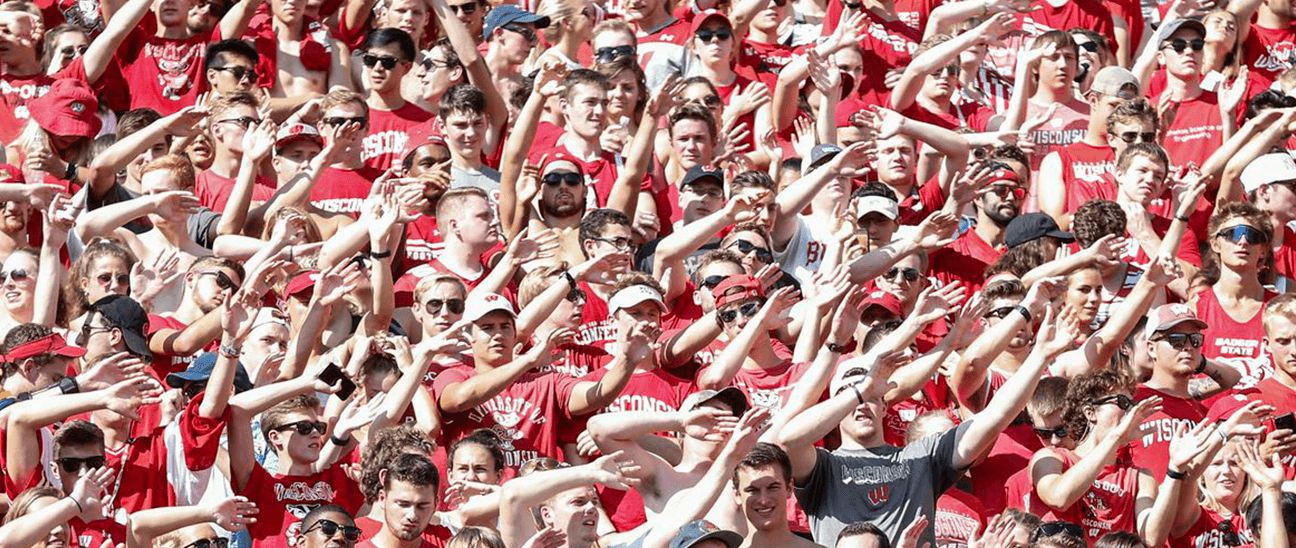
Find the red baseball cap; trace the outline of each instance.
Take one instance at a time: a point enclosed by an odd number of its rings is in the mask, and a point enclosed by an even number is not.
[[[542,153],[543,164],[539,166],[539,172],[543,173],[546,168],[551,164],[558,161],[563,161],[568,162],[574,165],[577,172],[583,174],[583,164],[571,154],[558,149]]]
[[[1182,303],[1175,303],[1160,306],[1152,310],[1146,325],[1145,332],[1149,339],[1158,332],[1170,329],[1177,325],[1187,322],[1192,323],[1200,329],[1205,329],[1209,327],[1207,323],[1198,318],[1192,308]]]
[[[446,141],[440,132],[438,127],[434,126],[432,122],[437,119],[434,118],[430,120],[412,127],[406,131],[408,137],[405,147],[400,156],[402,161],[419,148],[430,144],[447,147]]]
[[[284,296],[293,296],[308,289],[312,289],[319,276],[319,270],[303,270],[295,274],[287,283],[284,292]]]
[[[31,118],[37,122],[39,126],[54,135],[93,138],[102,127],[102,122],[97,115],[98,101],[94,93],[86,83],[75,79],[60,79],[55,81],[44,95],[31,100],[27,104]]]
[[[1226,420],[1239,410],[1244,407],[1252,401],[1256,394],[1252,392],[1245,392],[1227,395],[1217,400],[1210,408],[1206,418],[1212,422]]]
[[[715,304],[716,310],[731,303],[740,302],[752,298],[760,298],[764,296],[760,281],[748,274],[730,276],[717,284],[712,293],[715,297]]]
[[[6,164],[0,164],[0,184],[7,183],[16,183],[21,184],[25,183],[25,178],[20,168],[11,164],[4,163]]]
[[[879,306],[897,316],[904,316],[903,305],[897,296],[889,292],[879,290],[871,293],[862,301],[861,308],[862,311],[874,306]]]
[[[4,362],[9,363],[47,353],[68,357],[80,357],[86,355],[86,349],[75,346],[69,345],[63,337],[57,333],[52,333],[47,336],[16,346],[3,356]]]
[[[694,15],[691,27],[690,34],[694,34],[708,21],[717,19],[722,20],[732,31],[733,25],[727,15],[722,11],[714,9],[708,9]]]

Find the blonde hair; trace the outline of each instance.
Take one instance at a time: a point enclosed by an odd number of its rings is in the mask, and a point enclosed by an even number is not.
[[[438,273],[424,277],[417,283],[413,293],[416,302],[414,306],[417,307],[422,305],[423,297],[437,285],[443,283],[449,284],[455,286],[466,296],[469,291],[465,283],[455,275],[446,273]]]
[[[550,25],[540,30],[546,41],[552,44],[560,40],[564,31],[560,24],[564,20],[578,15],[584,7],[584,0],[542,0],[537,10],[538,15],[550,17]]]

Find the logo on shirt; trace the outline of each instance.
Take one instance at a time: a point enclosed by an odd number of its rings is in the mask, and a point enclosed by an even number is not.
[[[363,139],[362,161],[367,162],[371,159],[387,154],[399,154],[403,152],[409,138],[408,134],[403,131],[388,130],[370,134]]]
[[[157,79],[161,89],[162,96],[169,100],[179,100],[193,85],[188,71],[202,59],[205,44],[145,44],[144,55],[151,58],[155,61],[158,72]]]
[[[1252,64],[1252,68],[1265,70],[1273,72],[1280,72],[1296,64],[1296,44],[1287,41],[1283,41],[1272,44],[1266,45],[1266,54],[1259,56]]]
[[[286,486],[282,484],[276,484],[274,488],[277,500],[310,501],[333,500],[335,496],[335,491],[329,483],[324,481],[318,481],[313,486],[303,482],[294,482]],[[307,513],[311,508],[306,508]],[[314,505],[303,505],[313,507]]]

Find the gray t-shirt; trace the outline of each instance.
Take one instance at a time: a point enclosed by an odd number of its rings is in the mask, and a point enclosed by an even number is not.
[[[451,188],[472,187],[481,188],[487,192],[493,200],[497,200],[500,187],[501,172],[487,166],[482,166],[481,171],[469,171],[452,166],[451,171]]]
[[[957,480],[961,473],[953,464],[957,435],[968,423],[959,427],[915,441],[902,448],[887,445],[867,450],[839,450],[832,452],[817,448],[817,459],[810,477],[804,485],[798,485],[795,492],[798,501],[808,516],[815,542],[825,546],[834,546],[840,531],[850,524],[859,521],[867,521],[879,527],[889,538],[893,546],[897,544],[903,529],[922,514],[930,521],[917,546],[936,546],[933,526],[936,500]]]

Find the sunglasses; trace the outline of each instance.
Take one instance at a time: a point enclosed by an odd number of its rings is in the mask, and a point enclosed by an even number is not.
[[[1217,526],[1217,530],[1221,532],[1223,537],[1222,540],[1225,545],[1230,546],[1240,546],[1244,544],[1230,521],[1220,521]]]
[[[116,283],[123,285],[129,285],[130,279],[129,275],[125,274],[119,274],[115,275],[110,273],[101,273],[95,277],[101,285],[108,285],[116,281]]]
[[[636,53],[634,46],[628,45],[615,46],[599,48],[595,54],[596,60],[600,63],[609,63],[620,57],[633,55]]]
[[[1222,237],[1235,244],[1241,244],[1244,237],[1247,243],[1252,244],[1268,243],[1269,239],[1262,231],[1253,227],[1245,225],[1239,225],[1218,231],[1215,235],[1217,237]]]
[[[423,60],[419,63],[421,67],[425,70],[430,71],[436,68],[449,68],[451,65],[447,62],[438,62],[432,59],[428,58]]]
[[[199,275],[210,275],[215,277],[218,287],[222,290],[229,290],[237,288],[238,284],[234,283],[230,277],[226,273],[219,271],[204,271],[199,273]]]
[[[1032,428],[1036,435],[1045,440],[1050,439],[1053,437],[1063,438],[1067,438],[1067,430],[1065,426],[1059,426],[1052,428],[1044,428],[1034,427]]]
[[[11,280],[17,283],[25,281],[30,278],[30,274],[25,269],[17,268],[6,272],[0,271],[0,282],[7,280]]]
[[[573,288],[568,291],[565,297],[566,300],[576,304],[587,302],[587,295],[584,290],[577,288]]]
[[[290,429],[295,430],[298,434],[305,435],[309,435],[313,432],[317,432],[323,436],[327,428],[327,424],[322,421],[317,421],[303,420],[283,425],[273,428],[274,431],[282,431]]]
[[[759,260],[765,263],[769,263],[773,262],[773,256],[771,252],[768,248],[761,247],[744,240],[739,240],[729,247],[737,247],[741,254],[745,255],[749,255],[755,252],[755,257]]]
[[[781,7],[785,6],[786,5],[788,0],[773,0],[773,2],[776,6]]]
[[[218,121],[217,123],[232,123],[245,128],[261,123],[261,119],[256,117],[246,116],[245,117],[231,118]]]
[[[518,474],[521,477],[537,472],[547,471],[567,467],[567,463],[561,462],[551,457],[537,457],[526,461],[519,467]]]
[[[322,119],[322,123],[329,126],[341,126],[345,124],[353,122],[363,126],[367,123],[367,118],[363,117],[328,117]]]
[[[714,40],[724,41],[728,40],[732,37],[732,33],[729,29],[722,28],[718,29],[699,29],[695,35],[702,43],[710,43]]]
[[[990,318],[1003,319],[1017,309],[1015,306],[1005,306],[997,308],[991,310],[984,315],[985,318]]]
[[[242,81],[245,77],[252,81],[257,81],[258,75],[255,68],[251,68],[239,66],[224,66],[222,67],[213,67],[213,70],[228,72],[236,81]]]
[[[1133,144],[1137,141],[1147,143],[1155,142],[1156,136],[1156,132],[1123,132],[1117,135],[1121,140],[1128,144]]]
[[[1177,53],[1182,53],[1190,47],[1195,52],[1199,52],[1203,50],[1204,46],[1204,39],[1198,38],[1190,41],[1182,39],[1173,39],[1163,45],[1162,49],[1171,48]]]
[[[197,540],[183,547],[184,548],[227,548],[229,544],[229,539],[220,537],[216,537],[214,538],[206,538]]]
[[[60,49],[58,53],[63,57],[71,57],[79,55],[84,55],[88,49],[89,45],[80,45],[76,46],[67,46]]]
[[[191,399],[195,398],[196,396],[204,391],[207,383],[205,381],[201,382],[189,382],[183,387],[182,392],[186,398]]]
[[[360,57],[365,67],[372,68],[381,63],[382,67],[387,70],[392,70],[401,59],[391,56],[383,56],[366,53]]]
[[[990,191],[1001,198],[1005,198],[1012,197],[1019,200],[1023,199],[1026,194],[1026,189],[1015,185],[996,184],[990,186]]]
[[[1043,522],[1037,530],[1038,535],[1036,539],[1048,537],[1059,534],[1066,534],[1081,539],[1086,538],[1083,529],[1078,525],[1067,522],[1059,521]]]
[[[935,76],[940,76],[953,77],[958,76],[961,72],[961,68],[957,65],[949,65],[942,68]]]
[[[452,314],[462,314],[465,309],[465,299],[429,299],[425,304],[427,314],[436,314],[440,312],[443,306]]]
[[[461,13],[464,15],[470,15],[476,12],[478,8],[478,3],[476,1],[458,5],[448,5],[447,7],[451,10],[457,13]]]
[[[65,473],[76,473],[83,468],[88,469],[93,469],[105,467],[106,462],[105,457],[99,456],[94,457],[79,458],[67,457],[55,459]]]
[[[714,275],[706,277],[702,280],[700,286],[706,288],[710,289],[714,289],[718,284],[724,280],[728,276],[720,275]]]
[[[907,267],[903,268],[897,267],[893,267],[885,273],[884,279],[889,280],[896,280],[897,276],[903,275],[903,280],[910,283],[917,281],[920,276],[920,272],[916,269]]]
[[[351,525],[344,526],[327,519],[319,519],[316,523],[302,533],[303,535],[318,529],[326,538],[335,536],[340,530],[346,540],[353,542],[359,539],[361,531],[358,527]]]
[[[1134,401],[1130,396],[1123,394],[1119,394],[1096,399],[1091,402],[1094,406],[1099,406],[1111,403],[1114,404],[1122,410],[1127,411],[1134,406]]]
[[[1201,333],[1169,333],[1153,339],[1157,341],[1165,341],[1177,350],[1184,350],[1189,347],[1194,348],[1201,348],[1204,342],[1204,335]]]
[[[725,311],[719,312],[719,317],[724,324],[732,323],[737,320],[740,313],[745,317],[751,318],[758,312],[764,303],[764,299],[752,301],[742,305]]]
[[[722,102],[721,98],[717,95],[712,94],[701,98],[692,100],[694,102],[699,102],[708,108],[714,109],[719,107]]]
[[[520,34],[528,43],[535,43],[537,40],[537,35],[535,30],[531,28],[512,24],[507,24],[502,26],[503,29]]]
[[[1077,43],[1077,46],[1083,49],[1088,52],[1093,53],[1098,52],[1099,48],[1099,43],[1092,41],[1086,41],[1088,42]]]
[[[542,180],[545,185],[551,187],[556,187],[564,183],[568,186],[573,187],[580,186],[583,181],[581,174],[572,172],[552,172],[543,176]]]

